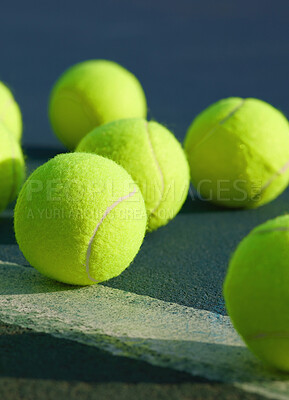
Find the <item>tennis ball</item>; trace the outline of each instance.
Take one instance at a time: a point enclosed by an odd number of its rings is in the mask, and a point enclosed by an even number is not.
[[[148,225],[148,230],[154,230],[165,224],[177,214],[186,199],[189,185],[189,169],[187,161],[181,146],[172,133],[156,122],[148,122],[142,118],[137,119],[127,119],[116,121],[100,126],[85,136],[77,147],[76,151],[94,153],[111,159],[125,168],[139,186],[144,198],[149,220]]]
[[[0,212],[4,210],[10,202],[15,199],[19,191],[24,178],[25,173],[24,160],[21,148],[18,142],[15,138],[0,121],[0,192]]]
[[[141,85],[135,76],[121,66],[113,62],[104,60],[89,60],[75,65],[66,71],[55,84],[51,94],[49,109],[49,115],[53,130],[60,140],[70,149],[74,149],[82,138],[87,133],[97,126],[111,121],[123,118],[140,117],[146,117],[147,109],[145,96]]]
[[[17,241],[24,255],[31,265],[44,275],[64,283],[79,285],[88,285],[107,280],[118,275],[132,262],[142,243],[146,228],[147,218],[143,198],[137,186],[127,172],[111,160],[91,154],[77,153],[58,155],[34,171],[21,190],[15,207],[15,231]]]
[[[276,198],[288,185],[289,173],[289,123],[282,113],[267,103],[256,99],[227,98],[212,105],[195,118],[188,130],[184,144],[190,166],[192,182],[201,196],[217,204],[229,207],[255,208]]]
[[[257,356],[268,364],[280,370],[289,371],[289,290],[289,266],[288,259],[289,237],[289,214],[269,221],[255,228],[246,238],[241,241],[230,262],[229,268],[224,285],[224,295],[228,312],[236,329],[249,347]]]
[[[16,139],[20,141],[22,134],[22,117],[20,109],[17,103],[14,98],[12,93],[4,83],[0,81],[0,122],[4,124],[8,129],[15,137]]]

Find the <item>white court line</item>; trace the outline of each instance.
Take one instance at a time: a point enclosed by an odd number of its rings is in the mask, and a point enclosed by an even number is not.
[[[258,393],[269,398],[282,400],[289,399],[289,376],[274,373],[266,369],[246,348],[234,330],[228,317],[209,312],[162,301],[147,297],[99,285],[80,288],[59,284],[43,277],[34,269],[0,261],[0,321],[17,325],[100,348],[116,355],[122,355],[146,361],[152,364],[171,368],[209,379],[229,383],[251,392]]]

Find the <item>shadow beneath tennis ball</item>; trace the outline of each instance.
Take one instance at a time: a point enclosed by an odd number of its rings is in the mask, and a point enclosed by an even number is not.
[[[62,292],[79,289],[82,286],[76,286],[64,284],[45,277],[33,268],[7,262],[0,261],[0,296],[13,295],[33,294],[55,292]]]
[[[215,386],[214,390],[215,398],[223,384],[230,385],[235,383],[250,385],[255,388],[272,391],[276,384],[276,392],[282,388],[282,393],[289,389],[288,374],[283,374],[269,369],[256,358],[244,347],[214,343],[204,343],[196,341],[145,339],[141,338],[130,339],[126,338],[115,338],[120,354],[116,356],[98,348],[100,339],[102,344],[107,342],[113,345],[113,338],[103,335],[95,335],[85,334],[90,342],[90,346],[64,338],[54,337],[44,333],[38,333],[26,329],[0,324],[0,344],[2,351],[0,357],[0,377],[11,377],[72,382],[77,381],[92,383],[147,383],[169,384],[196,383],[205,384],[209,381],[201,376],[204,375],[210,379],[210,384]],[[232,399],[234,391],[241,390],[230,387],[230,394]],[[251,399],[244,391],[242,399]],[[175,366],[188,372],[174,370]],[[147,363],[146,359],[153,361],[154,365]],[[98,346],[93,345],[94,339]],[[253,395],[252,399],[259,399]]]
[[[146,355],[150,355],[150,359],[154,359],[168,367],[174,368],[177,365],[183,368],[184,370],[193,374],[198,371],[199,375],[208,377],[214,381],[218,381],[230,383],[250,383],[261,382],[284,381],[289,391],[289,374],[278,371],[266,365],[257,358],[247,347],[231,344],[212,342],[204,342],[196,340],[179,340],[140,338],[135,338],[117,337],[119,349],[125,353],[132,355],[139,355],[142,359],[146,359]],[[113,343],[113,339],[109,338],[110,343]],[[166,356],[170,353],[170,357]]]
[[[29,177],[34,170],[45,163],[50,159],[55,157],[56,155],[67,152],[67,150],[63,147],[64,148],[46,147],[33,147],[29,146],[31,147],[24,147],[24,150],[23,150],[25,158],[26,166],[26,177]]]
[[[23,146],[23,150],[25,154],[29,160],[41,160],[45,162],[59,154],[67,152],[67,151],[68,150],[63,147],[50,147],[32,146],[28,146],[30,147]]]
[[[230,258],[241,240],[255,227],[269,219],[275,218],[289,210],[289,190],[287,190],[277,199],[268,204],[252,210],[228,210],[224,212],[216,211],[206,212],[204,207],[201,212],[182,212],[165,226],[151,233],[147,234],[141,249],[131,266],[119,276],[105,283],[108,286],[142,295],[148,296],[165,301],[215,312],[226,315],[223,296],[223,284]],[[194,208],[187,202],[184,206]]]
[[[0,356],[0,377],[9,377],[26,378],[42,380],[94,382],[99,383],[103,382],[110,383],[122,382],[133,383],[165,383],[206,382],[204,378],[194,377],[187,373],[152,365],[143,361],[121,356],[115,356],[110,353],[100,349],[63,338],[57,338],[48,334],[35,332],[19,327],[0,324],[0,346],[2,350]]]
[[[207,200],[203,199],[197,197],[192,199],[192,198],[189,194],[188,196],[180,211],[181,214],[205,213],[214,212],[221,212],[232,211],[232,209],[224,207],[225,206],[218,206],[214,204]]]
[[[240,240],[246,235],[259,219],[250,217],[250,225],[238,212],[224,213],[211,213],[206,214],[196,213],[190,217],[186,214],[180,214],[167,225],[153,232],[146,235],[143,245],[132,264],[119,276],[102,284],[107,286],[165,301],[205,310],[226,314],[222,292],[222,288],[229,260]]]
[[[0,245],[12,245],[16,244],[16,242],[13,225],[13,211],[11,210],[5,210],[0,216]]]

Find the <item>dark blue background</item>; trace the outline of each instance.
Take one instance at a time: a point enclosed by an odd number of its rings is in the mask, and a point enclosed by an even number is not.
[[[142,83],[147,96],[151,117],[166,124],[182,139],[189,124],[195,115],[212,102],[227,96],[257,97],[270,102],[288,115],[289,111],[288,75],[289,67],[289,15],[288,0],[267,1],[197,0],[157,0],[55,1],[27,1],[3,1],[0,11],[0,37],[1,49],[0,78],[11,86],[21,106],[25,125],[23,143],[27,145],[61,146],[51,131],[47,117],[47,103],[50,89],[57,78],[70,65],[86,59],[97,58],[111,59],[120,63],[136,74]]]
[[[64,149],[51,132],[47,116],[47,103],[50,90],[57,77],[70,65],[90,58],[106,58],[120,63],[136,74],[142,83],[147,96],[151,117],[169,126],[181,141],[193,117],[211,103],[226,96],[257,97],[268,101],[289,115],[289,4],[288,0],[265,1],[261,0],[88,0],[81,1],[41,0],[5,1],[0,4],[0,78],[12,88],[23,112],[25,153],[27,157],[28,173]],[[63,399],[99,399],[204,400],[216,399],[261,400],[261,396],[242,392],[231,385],[221,384],[121,357],[116,357],[92,347],[7,325],[0,324],[0,398],[15,400],[20,398]],[[289,212],[289,190],[287,189],[277,200],[255,210],[225,210],[203,202],[188,199],[179,215],[166,226],[146,236],[143,246],[132,265],[118,277],[107,282],[108,286],[166,301],[225,314],[222,286],[230,256],[241,239],[255,226],[271,218]],[[15,242],[12,205],[0,217],[0,260],[28,265]]]

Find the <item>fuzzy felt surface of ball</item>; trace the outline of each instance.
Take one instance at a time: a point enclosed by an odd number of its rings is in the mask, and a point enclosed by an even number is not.
[[[91,60],[74,65],[66,71],[65,71],[56,83],[51,94],[49,108],[49,114],[52,127],[55,133],[68,149],[74,149],[85,134],[97,126],[111,121],[123,118],[146,117],[147,111],[146,100],[144,92],[140,83],[133,74],[115,62],[104,60]]]
[[[184,145],[190,166],[191,178],[193,184],[202,197],[220,205],[235,208],[255,208],[274,199],[287,187],[289,178],[289,126],[288,121],[282,113],[266,102],[252,98],[245,99],[234,97],[221,100],[209,107],[197,116],[189,128],[185,140]]]
[[[25,163],[21,147],[16,139],[6,127],[5,125],[0,122],[0,192],[0,212],[4,210],[10,202],[16,198],[24,179],[25,173]]]
[[[111,160],[91,154],[77,153],[71,153],[57,156],[35,170],[25,183],[18,198],[15,210],[15,228],[16,238],[22,252],[31,265],[44,275],[61,282],[77,285],[88,285],[105,281],[118,275],[131,263],[138,252],[142,243],[146,229],[147,219],[144,201],[138,187],[126,171]]]
[[[289,372],[289,290],[289,272],[288,259],[289,237],[289,214],[268,221],[252,230],[250,234],[241,241],[231,259],[224,286],[224,295],[228,312],[235,327],[250,349],[261,359],[273,367]]]
[[[18,141],[20,141],[22,134],[22,118],[21,111],[11,91],[4,83],[0,81],[0,122],[4,124],[9,131],[13,134]]]
[[[177,215],[187,196],[189,185],[189,168],[185,154],[180,144],[171,132],[159,123],[140,119],[125,119],[108,123],[97,128],[84,137],[75,151],[94,153],[111,159],[126,169],[141,189],[145,202],[148,215],[148,229],[152,231],[165,224]]]

